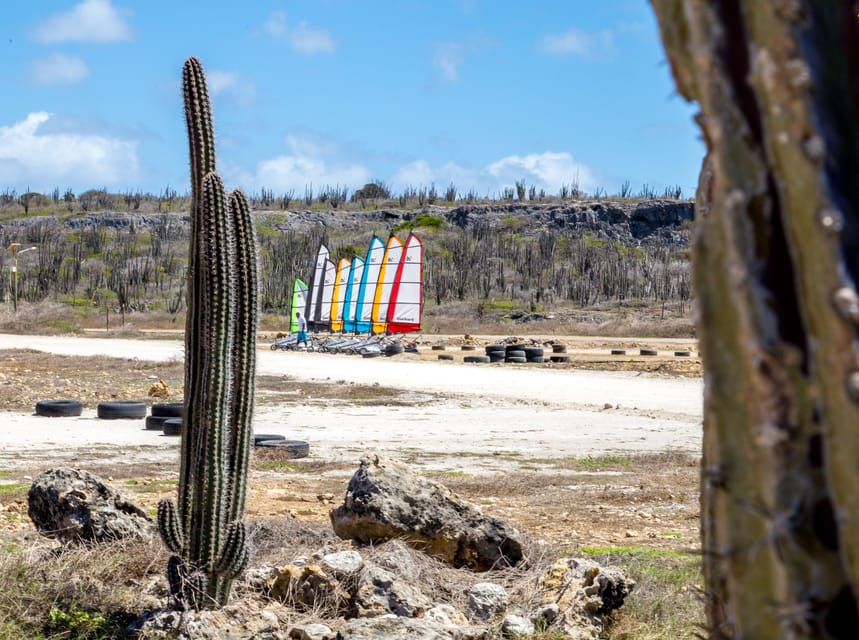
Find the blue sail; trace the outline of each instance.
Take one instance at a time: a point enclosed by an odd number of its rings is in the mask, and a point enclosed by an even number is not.
[[[355,332],[357,324],[356,321],[357,302],[361,279],[363,275],[365,262],[364,259],[356,256],[352,260],[344,298],[343,311],[343,332]]]
[[[383,242],[378,236],[374,236],[370,243],[365,261],[363,272],[361,277],[356,300],[355,319],[355,331],[359,333],[370,333],[372,326],[372,317],[371,317],[375,291],[382,264],[385,247]]]

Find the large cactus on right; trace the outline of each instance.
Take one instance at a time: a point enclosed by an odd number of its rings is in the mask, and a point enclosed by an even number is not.
[[[256,244],[247,201],[239,190],[226,197],[223,185],[215,170],[214,136],[210,106],[202,67],[196,58],[188,58],[183,69],[184,100],[190,150],[192,194],[185,365],[185,414],[183,423],[177,503],[165,499],[159,503],[158,522],[162,540],[173,555],[168,564],[168,577],[172,594],[181,604],[198,609],[223,606],[228,600],[233,580],[243,571],[249,557],[243,520],[250,447],[257,318],[257,276]]]
[[[702,471],[702,540],[710,638],[766,639],[859,638],[859,308],[859,24],[855,3],[845,0],[653,0],[668,57],[680,92],[700,105],[699,123],[709,150],[698,190],[693,258],[701,355],[705,367],[704,439]]]

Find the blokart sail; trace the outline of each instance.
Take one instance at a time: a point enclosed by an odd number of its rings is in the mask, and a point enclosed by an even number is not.
[[[356,332],[356,321],[357,303],[360,284],[364,270],[365,260],[358,256],[352,258],[344,300],[343,315],[343,331],[350,332]]]
[[[295,333],[299,330],[298,319],[294,316],[297,311],[305,314],[308,294],[308,285],[302,280],[298,277],[294,281],[292,299],[292,303],[290,309],[290,333]]]
[[[370,333],[372,326],[372,312],[374,296],[384,255],[385,245],[379,237],[374,236],[370,243],[357,295],[355,315],[356,321],[355,332],[360,333]]]
[[[422,288],[422,243],[416,235],[410,234],[406,241],[394,281],[387,313],[387,331],[391,333],[406,333],[420,330],[421,322],[423,293]]]
[[[324,273],[323,284],[320,299],[320,304],[319,329],[330,329],[331,313],[331,305],[335,286],[336,276],[336,266],[330,259],[326,259],[324,269]]]
[[[324,285],[325,266],[329,256],[329,252],[327,248],[324,244],[320,244],[316,259],[314,271],[308,291],[307,302],[305,310],[305,317],[309,330],[318,330],[322,328],[326,328],[327,323],[323,324],[321,320],[322,304],[322,292]]]
[[[372,333],[384,333],[387,329],[387,313],[394,282],[403,250],[403,244],[401,240],[392,234],[387,241],[374,297],[372,312]]]
[[[330,326],[332,332],[339,332],[343,331],[343,325],[344,299],[351,266],[351,262],[346,258],[341,258],[338,262],[336,270],[334,285],[332,296]]]

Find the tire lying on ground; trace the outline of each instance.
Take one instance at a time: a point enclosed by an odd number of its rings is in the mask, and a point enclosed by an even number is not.
[[[454,360],[454,356],[450,354],[439,354],[438,356],[438,360],[445,361],[452,361]]]
[[[253,434],[254,444],[259,446],[261,442],[270,441],[282,441],[286,439],[285,436],[276,434]]]
[[[562,344],[554,343],[552,345],[552,349],[553,353],[559,353],[557,354],[566,353],[567,349],[566,345]]]
[[[544,349],[540,347],[526,347],[522,349],[522,350],[529,361],[534,361],[533,359],[538,357],[542,358],[544,355]]]
[[[656,356],[658,353],[656,349],[648,349],[642,348],[644,349],[640,349],[640,355],[643,356]]]
[[[523,356],[506,356],[504,361],[508,363],[526,363],[527,359]]]
[[[626,350],[624,349],[612,349],[611,351],[611,355],[626,355]]]
[[[505,345],[501,344],[491,344],[484,347],[486,355],[490,355],[493,353],[499,353],[504,354],[506,350]]]
[[[403,345],[399,342],[395,342],[390,344],[385,347],[385,355],[389,357],[403,353],[404,349]]]
[[[133,419],[144,418],[146,415],[146,403],[138,401],[108,401],[97,404],[97,414],[100,419]]]
[[[526,352],[524,350],[520,350],[508,350],[505,357],[508,358],[514,357],[517,358],[527,358]]]
[[[277,451],[280,457],[293,458],[303,458],[309,456],[309,445],[306,441],[290,440],[265,440],[258,442],[256,446]]]
[[[365,352],[361,354],[363,358],[373,358],[381,356],[381,352],[375,351],[368,351],[370,352]]]
[[[170,416],[163,416],[151,415],[146,417],[145,428],[147,430],[163,430],[164,424],[168,419],[173,419],[176,417]]]
[[[490,363],[490,356],[473,355],[475,356],[465,356],[463,359],[464,362],[469,363]]]
[[[35,413],[40,416],[47,417],[69,417],[80,416],[82,412],[82,403],[75,400],[43,400],[37,402],[35,406]]]
[[[431,350],[437,351],[444,350],[445,350],[445,345],[441,344],[431,345]]]
[[[565,355],[554,355],[550,357],[551,362],[556,363],[570,363],[570,357]]]
[[[687,357],[691,356],[691,352],[687,350],[679,350],[674,352],[675,357],[676,356],[683,357]]]
[[[461,347],[462,352],[463,351],[472,351],[476,350],[476,349],[475,345],[465,344],[464,343]]]
[[[151,416],[168,417],[183,417],[184,413],[184,403],[177,402],[175,403],[159,403],[153,404],[150,410]]]
[[[164,421],[163,426],[163,435],[168,436],[181,436],[182,418],[169,418]]]
[[[490,362],[504,362],[505,358],[505,351],[492,351],[487,354],[487,356],[490,360]]]
[[[533,357],[526,357],[526,361],[530,363],[543,363],[545,360],[544,356],[535,356]]]

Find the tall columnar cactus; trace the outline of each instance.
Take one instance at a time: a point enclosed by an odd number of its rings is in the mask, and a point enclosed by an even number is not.
[[[243,570],[249,557],[243,520],[251,435],[257,316],[257,276],[256,244],[247,201],[239,190],[225,195],[223,183],[215,171],[214,134],[205,78],[199,60],[189,57],[183,69],[185,112],[189,139],[192,189],[191,232],[186,333],[185,410],[182,435],[178,503],[163,499],[158,506],[158,524],[163,542],[172,553],[167,570],[171,592],[181,604],[197,609],[224,606],[229,597],[232,582]]]
[[[859,23],[855,3],[844,0],[652,0],[659,19],[661,34],[680,93],[700,104],[699,122],[709,151],[699,184],[693,256],[701,351],[705,372],[703,461],[701,479],[702,540],[710,638],[859,638],[859,260]]]

